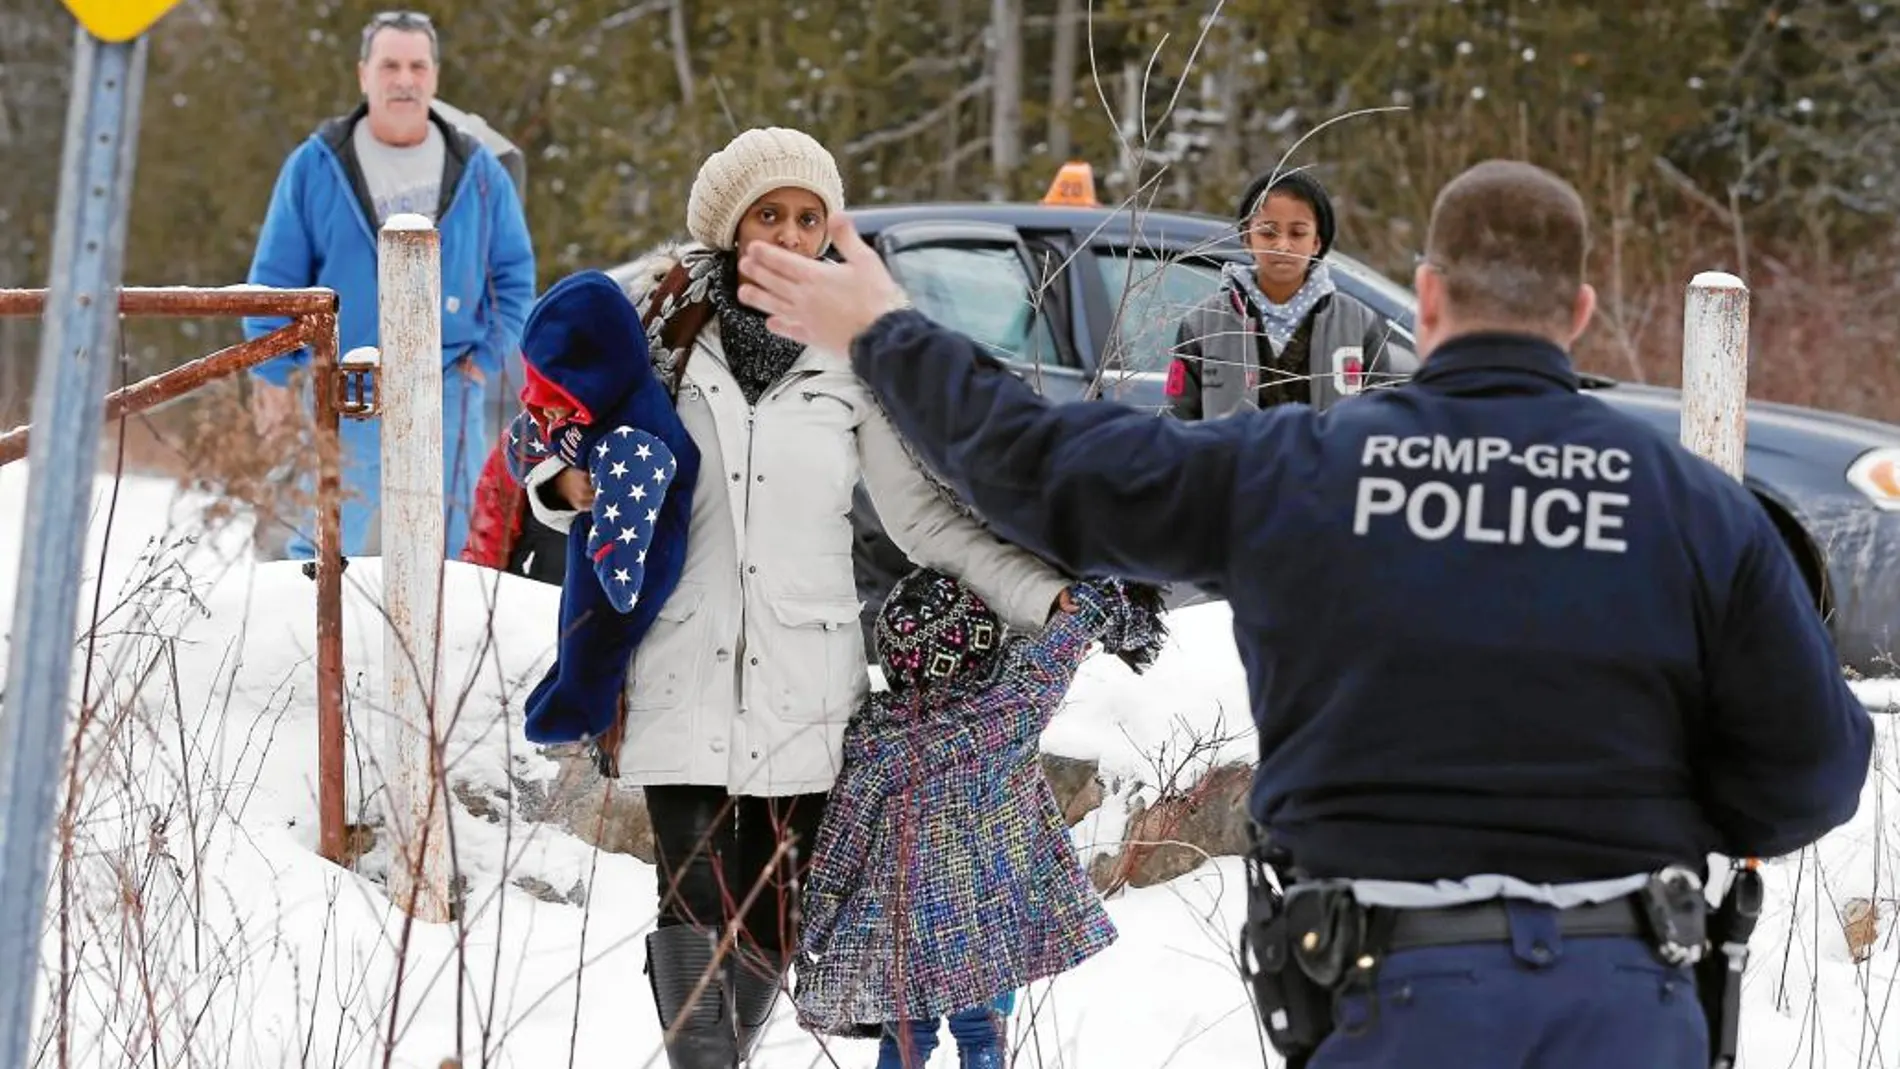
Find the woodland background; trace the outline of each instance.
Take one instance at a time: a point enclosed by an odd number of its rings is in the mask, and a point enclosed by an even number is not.
[[[1305,136],[1289,164],[1313,166],[1340,202],[1340,247],[1407,282],[1435,190],[1469,162],[1502,153],[1550,166],[1580,187],[1595,217],[1594,276],[1604,307],[1578,354],[1585,366],[1627,379],[1677,381],[1682,287],[1697,270],[1736,271],[1754,288],[1752,394],[1900,421],[1900,230],[1900,2],[1718,0],[1648,5],[1566,0],[1252,0],[1178,5],[1122,0],[445,0],[429,8],[443,36],[442,98],[484,117],[528,154],[527,210],[544,285],[579,267],[610,265],[683,230],[684,199],[698,162],[740,128],[771,123],[807,128],[837,152],[853,203],[1038,197],[1064,159],[1091,161],[1103,199],[1226,214],[1249,174],[1272,166]],[[285,154],[321,120],[355,104],[358,32],[376,4],[270,0],[184,0],[152,30],[126,283],[220,285],[243,281],[270,188]],[[73,20],[55,0],[7,0],[0,20],[0,286],[44,286],[70,72]],[[235,321],[126,322],[123,374],[138,378],[238,339]],[[0,321],[0,426],[26,420],[37,353],[36,322]]]

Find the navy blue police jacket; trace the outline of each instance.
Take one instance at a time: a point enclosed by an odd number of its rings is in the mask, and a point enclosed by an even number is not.
[[[966,338],[908,310],[886,314],[852,344],[853,365],[921,456],[1002,535],[1076,574],[1202,584],[1228,598],[1260,738],[1250,809],[1308,875],[1431,881],[1495,872],[1541,883],[1610,878],[1677,863],[1704,870],[1709,852],[1771,858],[1807,845],[1855,814],[1871,756],[1872,718],[1844,681],[1833,644],[1771,519],[1736,480],[1679,445],[1583,393],[1564,350],[1534,337],[1471,334],[1440,347],[1408,384],[1363,395],[1320,413],[1298,404],[1211,422],[1179,423],[1110,402],[1049,403]]]

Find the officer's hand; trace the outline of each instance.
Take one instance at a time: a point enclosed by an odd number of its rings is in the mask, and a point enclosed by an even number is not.
[[[862,240],[847,214],[839,213],[828,221],[828,234],[843,259],[843,263],[808,257],[763,241],[753,241],[744,251],[741,271],[748,281],[739,287],[739,301],[766,313],[768,330],[838,357],[848,356],[852,341],[881,316],[910,303],[875,251]]]

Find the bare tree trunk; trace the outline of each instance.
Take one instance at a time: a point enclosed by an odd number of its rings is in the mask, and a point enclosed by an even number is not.
[[[1050,82],[1048,141],[1051,157],[1059,162],[1068,160],[1072,150],[1071,112],[1075,88],[1082,21],[1079,0],[1057,0]]]
[[[752,105],[750,115],[767,115],[777,113],[780,97],[772,76],[776,55],[774,44],[774,20],[763,18],[757,21],[758,46],[754,61],[758,66],[760,76],[747,79],[751,86]]]
[[[687,26],[683,0],[671,0],[669,7],[669,32],[673,58],[684,106],[691,110],[695,100],[695,88],[687,36]]]
[[[1140,187],[1141,179],[1138,169],[1146,154],[1144,130],[1142,83],[1142,68],[1132,60],[1124,63],[1122,74],[1122,91],[1119,152],[1119,167],[1129,190]]]
[[[959,166],[962,156],[959,150],[962,144],[962,108],[960,104],[951,107],[942,122],[943,143],[939,155],[943,162],[938,172],[936,195],[937,199],[946,199],[954,195],[958,181]],[[965,35],[964,13],[962,0],[943,0],[941,8],[943,23],[948,29],[947,40],[953,43],[953,47],[961,47]]]
[[[992,0],[991,37],[992,79],[991,138],[992,185],[990,198],[999,200],[1007,197],[1021,163],[1022,147],[1022,87],[1023,83],[1022,0]]]
[[[1221,40],[1224,53],[1215,104],[1221,115],[1219,127],[1215,133],[1210,160],[1218,185],[1240,180],[1243,163],[1241,149],[1243,137],[1241,84],[1246,75],[1243,60],[1246,49],[1246,40],[1235,30],[1225,34]]]

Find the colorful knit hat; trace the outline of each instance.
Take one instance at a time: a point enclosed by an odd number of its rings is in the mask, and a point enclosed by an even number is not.
[[[1004,628],[998,616],[982,599],[956,579],[932,569],[920,568],[899,579],[885,600],[874,630],[877,652],[887,683],[894,692],[939,684],[953,676],[988,676],[1001,652]]]

